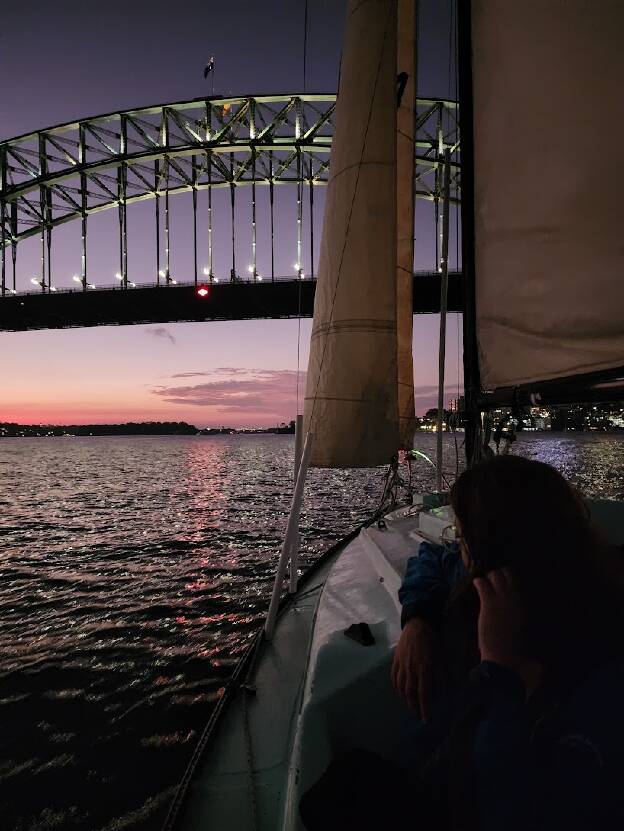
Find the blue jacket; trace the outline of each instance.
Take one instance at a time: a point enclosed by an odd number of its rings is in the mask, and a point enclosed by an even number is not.
[[[481,831],[580,831],[624,829],[624,720],[621,715],[624,698],[624,655],[618,654],[597,662],[591,645],[586,655],[580,654],[567,676],[551,677],[527,702],[523,681],[512,670],[486,661],[473,670],[457,703],[453,729],[463,730],[464,740],[448,746],[467,746],[464,769],[476,827]],[[434,624],[440,622],[451,589],[467,575],[456,546],[439,546],[423,542],[418,557],[410,558],[399,595],[403,608],[401,623],[420,615]]]
[[[411,617],[421,617],[435,624],[440,621],[447,600],[451,591],[467,574],[460,555],[458,544],[441,545],[425,542],[420,544],[419,555],[409,558],[403,581],[399,591],[399,599],[402,606],[401,625],[403,626]]]

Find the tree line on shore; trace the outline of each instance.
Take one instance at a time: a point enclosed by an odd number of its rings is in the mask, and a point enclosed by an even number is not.
[[[227,427],[209,428],[200,429],[193,425],[182,421],[178,422],[168,421],[166,422],[133,422],[118,424],[53,425],[26,425],[8,422],[0,423],[0,437],[61,437],[65,436],[162,435],[210,435],[248,433],[294,433],[295,421],[269,428],[244,429]]]

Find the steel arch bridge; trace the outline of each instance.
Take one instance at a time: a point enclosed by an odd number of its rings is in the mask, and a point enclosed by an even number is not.
[[[311,205],[309,227],[311,260],[314,248],[313,204],[315,187],[327,183],[336,97],[330,93],[201,99],[112,113],[33,132],[0,143],[0,292],[7,301],[23,289],[17,278],[18,251],[21,242],[34,236],[40,240],[40,272],[29,281],[36,284],[36,292],[47,294],[57,291],[53,281],[53,229],[73,220],[81,224],[80,274],[73,277],[84,293],[95,287],[89,281],[89,218],[98,212],[116,209],[118,216],[119,269],[115,289],[136,287],[128,274],[128,210],[132,204],[154,199],[155,247],[153,287],[175,285],[171,272],[169,200],[178,193],[191,193],[194,255],[192,282],[218,280],[213,271],[214,240],[212,194],[215,189],[229,189],[232,229],[230,282],[241,282],[235,263],[235,217],[237,188],[251,187],[250,282],[261,280],[256,263],[256,188],[263,185],[269,189],[271,277],[274,281],[274,188],[286,185],[297,188],[296,211],[298,277],[314,277],[313,260],[305,276],[302,267],[303,226],[302,217],[305,190]],[[445,148],[452,150],[452,201],[459,202],[459,137],[456,102],[419,98],[416,117],[416,196],[439,206],[442,195],[442,165]],[[202,242],[208,246],[208,267],[198,276],[198,191],[207,191],[207,215],[202,221]]]

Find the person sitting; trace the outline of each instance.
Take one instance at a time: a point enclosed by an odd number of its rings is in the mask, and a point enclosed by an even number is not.
[[[579,495],[552,466],[515,456],[498,456],[471,467],[458,478],[450,493],[460,545],[444,546],[422,543],[418,557],[410,559],[400,593],[403,629],[393,658],[392,679],[397,690],[420,715],[432,735],[430,748],[414,778],[436,828],[475,828],[481,831],[559,829],[624,828],[624,794],[620,782],[624,769],[624,722],[620,716],[624,690],[624,593],[621,557],[600,538]]]

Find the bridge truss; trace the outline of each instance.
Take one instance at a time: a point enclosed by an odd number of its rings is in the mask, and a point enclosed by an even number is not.
[[[297,277],[314,277],[314,193],[328,178],[336,96],[327,94],[305,94],[202,99],[104,115],[34,132],[0,143],[0,286],[2,298],[24,289],[17,281],[18,248],[21,241],[36,236],[40,241],[40,272],[29,281],[45,294],[56,290],[53,280],[53,229],[72,220],[81,223],[81,271],[73,278],[83,292],[95,287],[89,281],[89,219],[94,213],[115,209],[118,215],[119,272],[117,288],[127,289],[136,286],[128,273],[128,208],[134,203],[154,199],[155,245],[153,286],[167,286],[176,282],[172,277],[170,254],[170,197],[187,191],[192,194],[194,264],[193,283],[217,280],[213,271],[214,240],[212,194],[214,189],[229,189],[231,221],[231,281],[241,281],[236,264],[236,192],[241,185],[251,187],[250,259],[248,281],[261,280],[257,267],[256,187],[269,188],[271,279],[275,280],[274,235],[274,188],[287,185],[296,188]],[[417,100],[415,195],[432,202],[438,216],[442,195],[442,165],[445,148],[452,149],[452,202],[459,202],[459,138],[456,102],[430,99]],[[310,201],[308,229],[311,261],[306,275],[302,267],[304,198]],[[198,234],[208,249],[208,266],[198,273]],[[207,190],[207,209],[201,214],[202,228],[198,227],[198,192]]]

